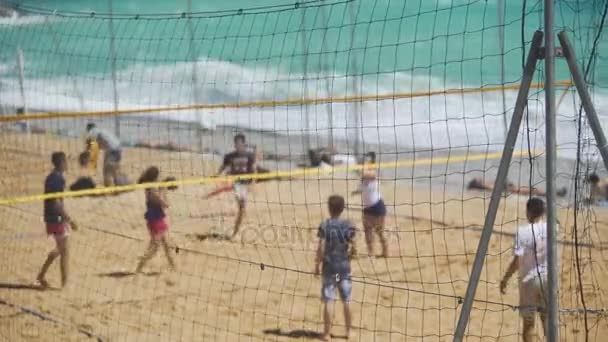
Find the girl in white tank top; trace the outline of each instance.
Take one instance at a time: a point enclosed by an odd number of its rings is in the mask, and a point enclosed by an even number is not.
[[[388,244],[384,234],[385,219],[386,213],[386,208],[381,196],[379,186],[379,182],[375,170],[370,167],[365,167],[362,172],[359,186],[357,190],[353,191],[352,195],[361,194],[363,210],[363,223],[368,253],[372,257],[374,254],[373,242],[375,233],[378,235],[382,246],[382,257],[388,257]],[[368,155],[371,163],[375,163],[375,154],[371,151]]]

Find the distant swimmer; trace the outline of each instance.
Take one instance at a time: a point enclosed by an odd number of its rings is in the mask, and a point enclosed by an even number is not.
[[[86,128],[88,135],[88,139],[95,141],[104,152],[103,170],[104,186],[124,185],[119,176],[120,164],[122,157],[121,142],[115,135],[105,130],[96,127],[95,123],[89,123]]]

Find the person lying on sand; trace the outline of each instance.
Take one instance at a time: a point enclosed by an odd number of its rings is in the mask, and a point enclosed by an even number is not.
[[[188,148],[175,144],[171,142],[163,143],[158,143],[146,141],[140,141],[136,143],[135,143],[134,147],[146,148],[153,149],[169,151],[174,152],[178,152],[191,151]]]
[[[598,175],[594,173],[589,174],[586,180],[590,186],[590,197],[587,201],[591,204],[600,204],[608,201],[608,181],[601,181]]]
[[[301,165],[304,166],[316,167],[339,166],[353,166],[357,165],[357,161],[355,156],[350,154],[343,154],[339,153],[333,148],[326,148],[322,147],[324,148],[310,149],[308,152],[309,165]]]
[[[508,182],[505,189],[505,192],[515,194],[538,196],[546,197],[546,192],[536,188],[532,188],[525,186],[517,186],[510,182]],[[482,178],[474,178],[469,182],[467,186],[467,190],[471,190],[492,191],[494,188],[494,184],[485,183]],[[558,197],[564,197],[567,193],[567,188],[564,187],[559,189],[556,193]]]

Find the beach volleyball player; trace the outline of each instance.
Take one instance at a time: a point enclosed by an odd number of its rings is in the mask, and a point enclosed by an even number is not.
[[[136,273],[140,273],[148,261],[157,253],[160,246],[162,246],[169,265],[173,270],[175,267],[175,263],[171,254],[170,248],[168,244],[168,228],[166,211],[169,206],[167,198],[167,189],[163,188],[147,188],[145,191],[145,199],[146,211],[144,217],[146,219],[148,231],[150,235],[150,242],[145,254],[141,257],[136,269]],[[141,184],[158,182],[160,173],[158,167],[152,166],[144,171],[140,177],[138,183]],[[171,181],[175,178],[169,178],[164,181]]]
[[[247,150],[246,139],[243,134],[236,134],[233,139],[234,145],[234,151],[225,155],[222,165],[218,171],[217,176],[222,174],[227,170],[228,175],[243,175],[256,173],[256,158],[254,153]],[[245,213],[247,198],[250,188],[256,181],[252,179],[243,179],[234,181],[232,188],[234,194],[238,205],[238,213],[235,222],[233,232],[229,239],[232,239],[237,235]]]
[[[58,256],[60,259],[60,268],[62,288],[66,285],[68,280],[69,252],[68,236],[70,228],[77,230],[77,226],[67,213],[64,206],[63,198],[45,199],[43,213],[46,226],[46,231],[49,236],[52,235],[55,241],[55,248],[48,255],[46,260],[38,273],[37,280],[43,288],[47,288],[46,274],[49,268]],[[58,193],[65,191],[65,179],[63,174],[67,169],[67,159],[65,153],[61,152],[54,152],[51,157],[53,168],[52,172],[45,178],[44,191],[45,194]]]
[[[388,243],[386,239],[384,231],[386,212],[386,207],[380,193],[379,185],[379,181],[377,177],[376,170],[365,164],[370,163],[374,164],[376,161],[376,156],[374,152],[369,152],[366,156],[366,160],[364,160],[364,168],[362,172],[359,186],[357,190],[353,191],[351,195],[355,195],[360,194],[362,199],[363,211],[363,215],[362,219],[364,228],[366,242],[369,256],[374,256],[374,250],[373,246],[374,238],[374,234],[378,235],[381,243],[382,251],[382,257],[388,257]]]
[[[119,180],[120,163],[122,158],[121,142],[115,135],[105,130],[96,127],[95,123],[88,123],[86,129],[88,134],[87,141],[91,143],[96,142],[100,148],[104,150],[103,172],[104,186],[123,185]],[[91,145],[87,145],[87,150],[91,150]]]

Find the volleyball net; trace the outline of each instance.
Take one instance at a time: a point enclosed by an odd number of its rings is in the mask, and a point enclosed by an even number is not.
[[[454,333],[521,78],[522,66],[533,32],[541,26],[542,9],[537,2],[438,1],[312,0],[288,4],[204,12],[185,9],[177,14],[81,13],[7,3],[17,14],[0,20],[0,244],[0,335],[10,340],[133,340],[184,341],[211,340],[284,340],[319,337],[323,330],[322,279],[314,274],[319,224],[328,217],[327,198],[337,193],[347,200],[343,216],[355,224],[357,253],[352,259],[352,332],[355,340],[450,340]],[[558,65],[558,156],[561,337],[565,340],[599,340],[607,332],[605,304],[607,214],[592,200],[590,174],[606,175],[565,65]],[[467,338],[483,340],[518,340],[521,336],[517,279],[511,281],[506,295],[500,295],[499,283],[510,261],[516,228],[526,222],[525,205],[529,196],[544,196],[544,82],[538,69],[509,172],[509,187],[501,204],[467,330]],[[571,34],[597,108],[606,106],[606,80],[602,73],[606,52],[602,31],[607,0],[587,4],[557,1],[559,25]],[[55,241],[47,237],[43,221],[43,199],[61,198],[80,229],[69,236],[69,284],[61,291],[57,264],[47,274],[52,288],[43,292],[34,279]],[[179,186],[168,194],[168,241],[177,269],[170,270],[161,252],[137,275],[134,270],[150,241],[145,219],[144,187]],[[382,257],[377,235],[372,255],[368,255],[360,196],[351,194],[360,184],[360,170],[372,154],[387,212],[383,232],[389,255]],[[120,180],[116,186],[103,186],[104,149],[100,150],[96,166],[78,164],[88,127],[90,123],[121,140]],[[255,174],[215,177],[225,155],[233,150],[233,137],[244,133],[249,150],[257,156]],[[86,177],[96,187],[44,195],[44,180],[52,168],[50,157],[55,150],[67,153],[66,186]],[[240,178],[256,179],[249,192],[243,223],[235,237],[230,239],[239,210],[229,185]],[[162,179],[173,175],[174,182],[135,184],[149,166],[159,167]],[[332,333],[339,338],[344,332],[344,316],[337,301]]]

